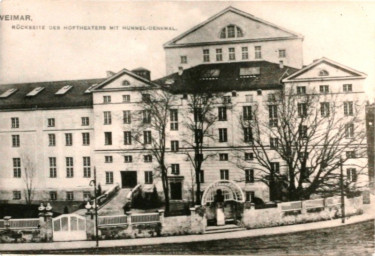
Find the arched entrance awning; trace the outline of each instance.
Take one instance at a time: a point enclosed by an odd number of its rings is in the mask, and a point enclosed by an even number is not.
[[[224,201],[234,201],[242,203],[246,200],[245,199],[242,189],[234,182],[229,180],[218,180],[209,185],[205,190],[202,197],[202,205],[213,202],[218,189],[221,189],[223,193],[224,197]]]

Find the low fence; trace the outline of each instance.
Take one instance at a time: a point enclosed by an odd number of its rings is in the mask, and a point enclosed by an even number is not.
[[[99,216],[98,219],[98,226],[108,226],[119,225],[123,225],[127,224],[127,216],[125,215],[120,215],[116,216]]]
[[[147,213],[145,214],[141,214],[131,215],[131,223],[137,224],[140,223],[151,223],[160,222],[160,214],[158,213]]]
[[[0,220],[0,229],[7,229],[5,228],[14,229],[37,229],[39,225],[40,222],[38,218],[30,218],[28,219],[16,219]]]

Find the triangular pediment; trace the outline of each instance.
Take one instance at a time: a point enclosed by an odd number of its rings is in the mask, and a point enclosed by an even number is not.
[[[366,74],[363,73],[333,61],[326,58],[322,58],[315,61],[311,64],[305,67],[288,77],[283,80],[283,82],[300,81],[323,80],[348,79],[356,79],[365,78]]]
[[[185,45],[201,43],[216,42],[237,41],[262,40],[278,38],[302,38],[302,36],[296,33],[290,31],[268,22],[260,19],[252,15],[232,7],[230,7],[213,16],[207,20],[173,39],[164,45],[165,48],[181,45]],[[234,26],[242,31],[241,36],[237,36],[236,31],[235,32],[236,36],[222,37],[223,29],[229,26]]]
[[[97,85],[93,91],[106,90],[125,90],[143,87],[151,87],[155,86],[152,82],[126,69],[124,69],[116,73],[109,77],[101,83]]]

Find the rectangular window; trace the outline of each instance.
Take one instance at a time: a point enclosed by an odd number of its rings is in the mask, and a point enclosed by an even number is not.
[[[149,94],[144,93],[146,94],[142,94],[142,101],[145,102],[150,102],[151,100],[151,95]]]
[[[113,157],[111,156],[105,156],[105,163],[112,163],[113,161]]]
[[[127,103],[131,101],[130,98],[131,100],[130,95],[122,95],[123,102],[126,102]]]
[[[105,145],[112,145],[112,132],[104,132],[105,141]]]
[[[223,180],[229,180],[229,170],[225,169],[226,170],[220,170],[220,179]]]
[[[250,106],[243,106],[243,120],[252,120],[252,107]]]
[[[346,158],[356,158],[356,152],[354,151],[346,151]]]
[[[276,173],[279,174],[280,172],[280,166],[279,162],[271,162],[270,165],[271,165],[271,169],[272,173]]]
[[[55,134],[48,134],[49,144],[49,146],[56,146],[56,139]]]
[[[347,116],[353,116],[353,102],[351,102],[347,101],[349,102],[344,102],[344,115]]]
[[[320,85],[320,93],[329,93],[329,85]]]
[[[145,184],[153,184],[153,172],[151,171],[145,171]]]
[[[90,133],[82,133],[82,142],[84,146],[90,145]]]
[[[245,182],[248,183],[254,183],[254,170],[252,169],[246,169],[245,172]]]
[[[54,201],[57,200],[57,192],[55,191],[51,191],[49,192],[50,198],[50,200]]]
[[[12,147],[20,147],[20,136],[18,135],[12,135]]]
[[[253,102],[253,95],[248,94],[250,95],[245,95],[245,101],[249,103]]]
[[[246,161],[250,161],[254,159],[254,154],[252,153],[245,152],[245,159]]]
[[[228,161],[228,154],[226,153],[220,153],[219,156],[220,161]]]
[[[124,131],[124,145],[131,145],[132,143],[132,138],[131,131]]]
[[[243,60],[247,60],[249,58],[248,51],[248,47],[242,47],[242,58]]]
[[[143,123],[146,124],[150,124],[151,122],[151,111],[149,110],[144,110],[142,111],[143,115]]]
[[[270,148],[273,149],[277,149],[278,147],[278,138],[272,138],[271,136],[270,141]]]
[[[73,157],[66,157],[66,174],[67,178],[72,178],[74,176]]]
[[[253,141],[252,128],[250,127],[244,127],[243,132],[244,130],[244,142],[251,142]]]
[[[277,127],[278,123],[277,112],[277,105],[270,105],[268,106],[269,110],[269,126],[272,127]]]
[[[227,142],[227,128],[219,128],[219,142]]]
[[[347,171],[347,180],[350,182],[356,182],[357,180],[357,173],[355,168],[348,168]]]
[[[89,117],[81,117],[81,125],[84,126],[89,126]]]
[[[204,171],[202,170],[200,170],[199,175],[199,181],[200,183],[204,183]]]
[[[228,104],[231,103],[231,96],[223,96],[223,102],[224,104]]]
[[[103,97],[103,103],[111,103],[111,96],[106,96],[108,95],[104,96]]]
[[[109,111],[105,111],[103,112],[104,118],[104,125],[108,125],[111,124],[111,112]]]
[[[227,26],[227,32],[228,38],[234,38],[235,36],[235,26],[231,25],[229,26]]]
[[[83,157],[83,177],[88,178],[92,177],[91,176],[91,161],[90,157]]]
[[[307,137],[307,126],[305,125],[300,125],[299,128],[299,135],[300,139],[306,139]]]
[[[144,137],[143,135],[144,139],[144,144],[151,144],[152,138],[151,131],[144,131],[143,133]]]
[[[330,103],[328,102],[323,102],[321,103],[320,104],[320,108],[321,116],[324,117],[329,117],[330,113]]]
[[[170,109],[170,129],[173,130],[178,130],[178,110],[176,109]]]
[[[65,133],[65,138],[66,146],[72,146],[73,142],[73,140],[72,133]]]
[[[106,173],[106,184],[113,184],[113,172],[108,171],[104,173]]]
[[[66,200],[71,201],[75,200],[74,199],[74,193],[70,191],[71,192],[66,192]]]
[[[144,155],[144,162],[152,162],[152,155]]]
[[[203,62],[210,62],[209,49],[203,49]]]
[[[49,157],[49,177],[52,178],[56,178],[57,176],[57,172],[56,157]]]
[[[11,120],[11,128],[19,128],[19,118],[17,117],[12,117]]]
[[[345,127],[345,137],[348,138],[353,138],[354,136],[354,124],[352,123],[348,123],[350,124],[346,124]]]
[[[286,50],[284,49],[279,49],[279,58],[285,58],[286,56]]]
[[[227,108],[225,107],[218,107],[218,120],[221,121],[227,121]]]
[[[187,56],[180,56],[180,60],[181,64],[187,64]]]
[[[179,150],[179,141],[174,140],[172,141],[171,142],[171,151],[176,152],[180,151]]]
[[[127,163],[131,163],[133,159],[132,156],[133,155],[125,155],[124,158],[124,162]]]
[[[255,46],[254,50],[255,48],[255,55],[254,53],[255,59],[261,59],[262,58],[261,47],[262,46]]]
[[[306,86],[297,86],[297,93],[298,95],[302,95],[306,94]]]
[[[20,200],[21,198],[21,191],[13,191],[13,200]]]
[[[236,59],[235,52],[235,48],[228,48],[229,56],[229,60],[235,60]]]
[[[16,178],[21,178],[21,159],[19,158],[13,158],[13,177]]]
[[[180,173],[180,165],[178,164],[171,164],[171,173],[177,175],[181,174]]]
[[[307,116],[307,104],[305,103],[299,103],[297,104],[298,110],[298,116],[302,118]]]
[[[253,202],[253,201],[255,197],[255,192],[253,191],[246,191],[246,201],[249,202]]]
[[[216,61],[222,61],[223,60],[222,53],[222,49],[216,49]]]
[[[343,91],[346,92],[352,92],[352,84],[344,84],[343,87]]]
[[[55,127],[55,119],[53,118],[48,118],[47,121],[47,126],[50,127]]]
[[[126,124],[130,124],[131,122],[131,114],[130,110],[126,110],[128,111],[123,111],[123,123]]]

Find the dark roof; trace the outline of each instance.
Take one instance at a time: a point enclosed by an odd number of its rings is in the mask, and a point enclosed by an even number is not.
[[[0,95],[9,89],[14,88],[18,90],[13,94],[6,98],[0,98],[0,110],[19,109],[30,109],[34,108],[53,109],[59,109],[81,107],[87,107],[92,108],[93,102],[91,93],[84,93],[88,88],[93,85],[101,82],[105,79],[91,79],[87,80],[76,80],[64,81],[42,82],[30,83],[8,84],[0,85]],[[33,97],[25,96],[36,87],[44,87],[45,89]],[[71,85],[72,88],[62,95],[55,95],[56,91],[67,85]]]
[[[263,61],[250,61],[246,62],[219,63],[209,64],[203,64],[184,70],[181,76],[177,73],[174,73],[160,79],[154,80],[154,83],[169,86],[174,93],[190,93],[197,86],[201,89],[206,89],[215,92],[226,92],[234,90],[239,91],[263,89],[264,90],[281,88],[281,79],[286,77],[299,70],[294,68],[286,66],[280,68],[279,64]],[[240,68],[257,68],[258,66],[261,74],[252,76],[244,77],[240,77]],[[217,78],[207,79],[203,79],[201,78],[211,70],[220,70]]]

